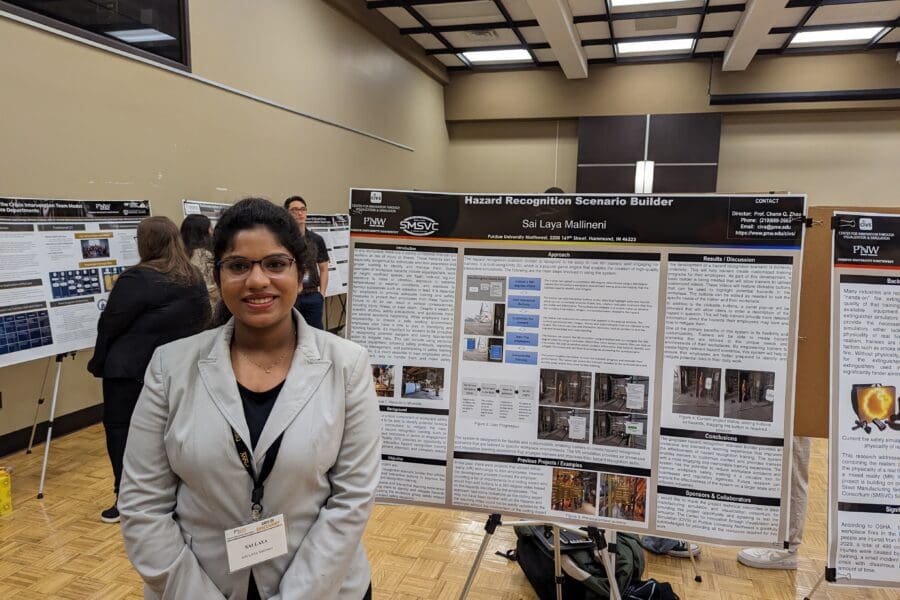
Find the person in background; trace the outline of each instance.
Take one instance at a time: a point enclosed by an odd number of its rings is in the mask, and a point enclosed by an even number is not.
[[[210,310],[207,291],[200,272],[189,262],[182,243],[178,228],[169,218],[159,216],[143,219],[137,229],[137,243],[140,260],[138,264],[126,270],[118,277],[99,320],[94,355],[87,365],[90,374],[103,379],[103,418],[107,448],[114,476],[114,491],[118,497],[130,421],[143,385],[144,374],[152,354],[159,345],[200,332],[208,321]],[[114,523],[119,521],[119,512],[115,503],[100,514],[103,522]]]
[[[213,261],[211,249],[211,236],[213,228],[210,219],[204,215],[198,214],[187,215],[182,223],[180,230],[182,240],[191,263],[199,269],[207,286],[211,307],[215,307],[219,300],[218,289],[213,278]]]
[[[309,326],[293,307],[302,283],[306,238],[300,235],[296,223],[283,208],[261,199],[244,199],[225,211],[216,225],[213,241],[215,276],[226,311],[223,325],[157,349],[151,361],[129,435],[119,504],[126,552],[145,583],[145,599],[316,599],[363,600],[371,598],[370,569],[361,539],[373,505],[380,472],[380,418],[368,353],[357,344]],[[269,548],[264,540],[239,536],[230,555],[225,531],[254,526],[264,528],[267,541],[283,535],[286,551],[275,550],[265,555],[266,560],[235,562],[247,546]]]
[[[323,318],[324,300],[327,289],[329,257],[324,239],[316,233],[307,229],[306,224],[308,213],[308,206],[305,200],[299,196],[292,196],[285,200],[284,205],[298,225],[300,235],[306,239],[306,245],[311,249],[308,253],[311,257],[304,266],[305,272],[302,288],[298,297],[296,307],[308,324],[319,329],[324,329]]]

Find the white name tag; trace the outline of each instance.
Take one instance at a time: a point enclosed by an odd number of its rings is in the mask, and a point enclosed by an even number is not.
[[[283,513],[275,516],[224,531],[230,573],[258,564],[287,553],[286,530]]]

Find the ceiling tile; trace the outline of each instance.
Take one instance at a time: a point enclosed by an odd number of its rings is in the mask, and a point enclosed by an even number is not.
[[[573,16],[581,16],[590,15],[605,14],[605,7],[604,0],[567,0]]]
[[[676,9],[702,7],[704,4],[704,0],[680,0],[669,2],[657,2],[645,4],[622,6],[613,6],[612,10],[613,14],[622,13]]]
[[[880,42],[884,43],[900,42],[900,28],[896,28],[890,33],[885,36]]]
[[[540,27],[528,27],[524,28],[521,28],[520,31],[525,38],[529,43],[544,43],[547,41]]]
[[[827,25],[864,22],[871,21],[892,21],[900,16],[900,0],[886,1],[824,6],[816,10],[806,25]]]
[[[598,39],[605,39],[609,37],[609,31],[608,24],[604,22],[593,22],[591,23],[586,23],[578,24],[575,26],[581,40]]]
[[[416,10],[433,25],[437,26],[448,25],[457,25],[471,23],[498,22],[503,20],[502,16],[493,2],[489,0],[477,0],[469,2],[462,2],[416,5]]]
[[[544,62],[556,62],[557,60],[555,55],[552,49],[538,49],[533,51],[537,57],[539,61]]]
[[[437,55],[436,58],[446,66],[450,67],[465,66],[465,63],[459,59],[456,55],[452,54],[445,55]]]
[[[614,28],[616,37],[631,37],[640,36],[694,34],[699,26],[700,15],[689,15],[661,20],[652,20],[658,25],[663,26],[647,27],[649,19],[615,21]]]
[[[526,0],[500,0],[512,19],[517,21],[526,20],[532,20],[535,18]]]
[[[720,38],[702,39],[698,41],[696,48],[696,53],[711,52],[723,52],[731,38]]]
[[[709,4],[711,6],[732,5],[743,4],[747,4],[740,0],[711,0]]]
[[[742,16],[741,12],[730,12],[728,13],[713,13],[705,16],[703,31],[726,31],[735,29]]]
[[[588,59],[598,59],[613,58],[613,53],[611,45],[605,45],[603,46],[593,46],[585,47],[585,53]]]
[[[426,49],[437,49],[444,48],[443,44],[433,36],[429,34],[415,34],[410,36],[409,36],[421,46]]]
[[[799,23],[807,12],[807,8],[803,7],[797,8],[786,8],[780,12],[779,18],[777,18],[773,27],[794,27]]]
[[[378,11],[394,23],[399,28],[419,27],[421,24],[404,9],[399,7],[391,7],[387,8],[378,9]]]
[[[455,47],[485,47],[503,45],[515,45],[520,43],[518,39],[511,29],[497,29],[493,30],[481,31],[477,30],[460,32],[447,32],[442,35]]]

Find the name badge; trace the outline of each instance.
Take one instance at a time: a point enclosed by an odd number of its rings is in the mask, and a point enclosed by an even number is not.
[[[275,516],[224,531],[230,573],[258,564],[287,553],[286,534],[286,528],[283,513]]]

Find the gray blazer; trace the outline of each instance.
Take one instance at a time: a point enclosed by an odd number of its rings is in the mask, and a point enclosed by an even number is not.
[[[230,427],[246,441],[250,438],[230,358],[229,348],[234,320],[225,325],[160,347],[153,355],[130,427],[118,506],[127,554],[145,582],[145,598],[178,599],[224,598],[246,600],[250,568],[229,574],[223,531],[250,522],[252,481],[239,460]],[[322,600],[333,599],[362,600],[370,581],[370,569],[361,538],[369,517],[380,472],[380,419],[367,352],[359,345],[311,327],[294,311],[298,335],[297,348],[286,380],[252,454],[258,473],[267,450],[283,431],[284,435],[275,466],[265,483],[263,517],[284,513],[289,553],[251,568],[263,598]]]

